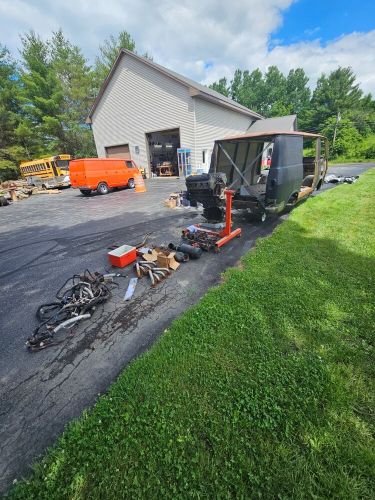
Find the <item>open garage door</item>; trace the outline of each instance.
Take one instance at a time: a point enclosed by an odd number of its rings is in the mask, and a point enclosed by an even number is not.
[[[129,159],[130,161],[131,157],[128,143],[127,144],[119,145],[115,146],[105,147],[106,155],[107,158],[114,158]]]
[[[164,130],[147,133],[146,136],[148,147],[150,168],[153,175],[162,176],[167,176],[178,175],[178,171],[177,150],[180,146],[180,133],[179,129],[172,129],[170,130]]]

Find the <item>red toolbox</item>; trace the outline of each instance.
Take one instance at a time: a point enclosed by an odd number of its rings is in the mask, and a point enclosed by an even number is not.
[[[109,260],[112,266],[119,267],[121,268],[135,261],[137,257],[136,251],[136,247],[131,246],[127,245],[123,245],[109,252],[108,253]]]

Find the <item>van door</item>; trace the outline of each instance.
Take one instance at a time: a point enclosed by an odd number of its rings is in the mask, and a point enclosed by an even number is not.
[[[137,173],[136,171],[136,167],[135,163],[131,160],[125,160],[125,175],[126,179],[124,185],[128,185],[129,178],[130,179],[134,179],[135,174]]]
[[[287,203],[292,195],[299,192],[303,178],[303,136],[294,135],[278,135],[275,138],[271,164],[267,180],[266,189],[266,204],[282,207]]]

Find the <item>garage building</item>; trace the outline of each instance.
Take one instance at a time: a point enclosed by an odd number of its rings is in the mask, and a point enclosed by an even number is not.
[[[192,171],[208,171],[214,140],[221,137],[245,132],[258,121],[266,122],[262,116],[226,97],[206,87],[127,50],[122,48],[91,109],[87,121],[92,126],[98,157],[132,158],[141,167],[145,168],[148,178],[152,173],[160,172],[160,165],[165,164],[177,167],[177,148],[185,148],[189,151]],[[295,129],[295,117],[285,117],[287,121],[286,126],[290,129]]]

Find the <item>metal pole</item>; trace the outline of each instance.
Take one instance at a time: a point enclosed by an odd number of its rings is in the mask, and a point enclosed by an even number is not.
[[[229,190],[225,190],[226,200],[226,219],[225,234],[226,236],[230,235],[232,222],[231,217],[232,203],[233,191]]]

